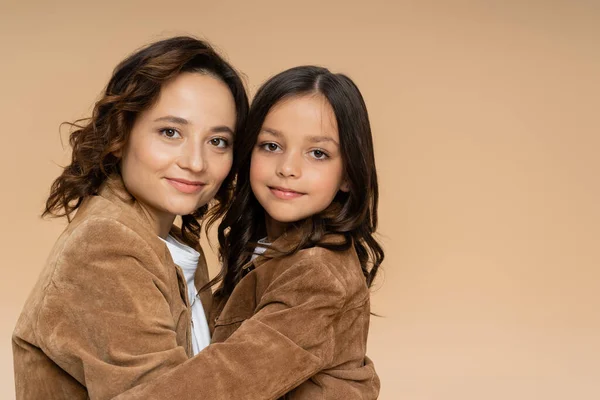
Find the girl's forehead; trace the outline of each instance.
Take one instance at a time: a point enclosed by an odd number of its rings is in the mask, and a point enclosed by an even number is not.
[[[339,138],[336,118],[333,109],[325,97],[319,94],[309,94],[311,95],[295,96],[281,101],[271,108],[263,123],[261,133],[271,134],[272,136],[312,138],[317,137],[328,137],[337,142]]]

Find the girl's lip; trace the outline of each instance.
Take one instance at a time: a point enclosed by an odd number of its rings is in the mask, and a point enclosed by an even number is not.
[[[189,181],[184,179],[174,178],[166,178],[167,182],[176,189],[182,193],[191,194],[197,193],[202,190],[205,185],[205,183],[198,181]]]
[[[304,194],[305,193],[298,192],[291,189],[281,187],[277,187],[275,186],[273,187],[269,187],[270,189],[277,190],[283,192],[288,192],[300,194]]]
[[[299,197],[303,195],[304,195],[304,193],[298,192],[295,191],[290,189],[279,187],[269,187],[269,188],[273,194],[277,197],[281,199],[291,199]]]

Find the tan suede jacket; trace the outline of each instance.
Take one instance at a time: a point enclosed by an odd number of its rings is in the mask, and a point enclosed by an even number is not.
[[[120,178],[110,178],[97,195],[86,200],[57,242],[39,279],[24,307],[13,334],[14,369],[17,399],[249,399],[275,399],[280,397],[312,399],[371,399],[378,395],[379,381],[370,362],[364,356],[369,314],[368,292],[355,253],[338,254],[320,249],[305,250],[293,257],[280,260],[258,259],[254,270],[242,280],[214,325],[214,343],[191,360],[190,321],[185,280],[181,271],[173,262],[166,246],[154,233],[139,206],[124,188]],[[208,279],[206,264],[202,259],[196,275],[196,286],[201,287]],[[212,295],[205,291],[200,297],[206,310],[211,309]]]
[[[39,278],[23,309],[13,334],[14,371],[17,399],[108,399],[141,383],[149,381],[189,359],[191,352],[190,319],[186,283],[181,269],[174,264],[166,246],[152,230],[139,205],[127,192],[120,177],[110,177],[101,189],[98,196],[92,196],[83,202],[72,221],[57,241]],[[196,274],[196,285],[201,286],[208,281],[208,271],[202,254]],[[211,305],[212,295],[208,291],[200,296],[205,310]]]
[[[248,272],[235,288],[229,299],[225,302],[218,299],[214,304],[212,316],[215,326],[212,343],[224,342],[241,327],[253,320],[257,321],[276,330],[317,357],[310,378],[286,394],[283,399],[376,399],[379,392],[379,380],[372,363],[366,356],[366,349],[370,315],[370,295],[356,253],[353,248],[343,252],[336,252],[317,247],[303,250],[290,257],[282,258],[270,258],[273,253],[269,251],[244,267]],[[286,247],[286,242],[295,241],[295,234],[276,240],[275,245]],[[343,238],[330,235],[326,241],[333,242]],[[287,367],[294,366],[291,359]]]
[[[211,313],[211,325],[214,326],[212,344],[185,364],[155,380],[139,386],[121,395],[117,399],[245,399],[250,400],[285,399],[338,400],[374,399],[378,397],[380,382],[372,363],[365,355],[370,315],[369,292],[355,251],[334,252],[323,248],[310,248],[286,258],[273,258],[271,250],[244,267],[250,272],[238,283],[228,300],[217,299]],[[277,241],[273,245],[285,247],[287,241],[294,241],[292,234]],[[340,238],[330,237],[334,241]]]

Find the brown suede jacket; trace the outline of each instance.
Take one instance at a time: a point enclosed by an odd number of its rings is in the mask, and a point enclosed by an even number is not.
[[[191,353],[190,318],[185,280],[181,269],[174,264],[166,246],[152,230],[139,205],[126,191],[120,178],[112,176],[102,187],[98,196],[92,196],[83,202],[72,221],[57,241],[39,278],[23,309],[13,334],[14,371],[17,399],[109,399],[141,383],[151,380],[188,360]],[[195,276],[200,286],[208,280],[208,270],[202,256]],[[202,296],[203,306],[210,307],[213,297],[208,292]]]
[[[314,399],[369,399],[378,397],[379,381],[369,360],[364,357],[369,315],[368,292],[354,253],[338,254],[320,249],[307,249],[290,258],[265,262],[263,257],[256,261],[257,268],[243,279],[224,308],[220,304],[214,309],[222,311],[214,326],[214,343],[191,359],[190,320],[186,283],[180,268],[174,264],[165,245],[152,230],[140,207],[125,189],[120,178],[111,177],[97,195],[85,200],[72,221],[58,240],[19,318],[13,336],[15,380],[17,399],[257,399],[295,398]],[[200,287],[209,280],[205,262],[202,257],[196,275],[196,286]],[[206,310],[211,310],[212,296],[208,291],[202,293],[201,300]]]
[[[216,298],[211,315],[215,325],[211,343],[227,342],[232,335],[242,329],[251,321],[257,321],[285,336],[317,358],[308,379],[285,395],[283,399],[376,399],[379,392],[379,379],[370,360],[365,356],[370,316],[370,295],[354,248],[338,252],[316,247],[303,250],[289,257],[279,258],[270,250],[243,268],[249,272],[238,284],[227,301]],[[278,248],[284,248],[297,241],[297,232],[282,237],[273,244]],[[323,241],[331,243],[342,240],[341,236],[330,235]],[[287,368],[294,366],[293,360],[289,360]],[[266,353],[259,351],[255,356],[260,357]],[[273,393],[284,393],[273,388]]]

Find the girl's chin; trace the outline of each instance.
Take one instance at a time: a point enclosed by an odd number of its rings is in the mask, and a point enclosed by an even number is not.
[[[283,213],[274,213],[274,215],[270,214],[269,216],[271,220],[275,223],[280,224],[288,224],[300,221],[306,217],[296,215],[292,215]]]

